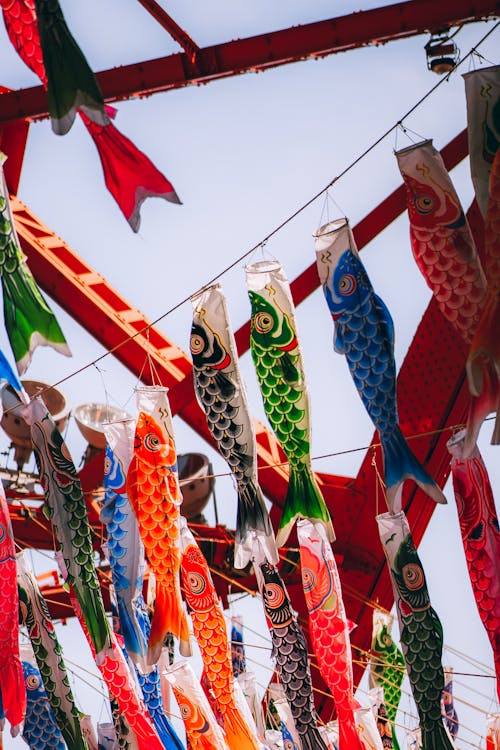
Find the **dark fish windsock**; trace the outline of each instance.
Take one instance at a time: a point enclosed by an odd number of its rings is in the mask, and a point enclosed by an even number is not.
[[[394,513],[401,509],[402,487],[405,480],[411,477],[435,502],[446,503],[446,499],[437,485],[411,451],[399,427],[397,414],[396,371],[394,355],[394,328],[391,316],[383,301],[376,295],[359,256],[347,219],[339,219],[320,228],[316,234],[316,252],[319,277],[334,324],[334,347],[337,352],[345,355],[350,372],[363,403],[380,437],[384,458],[384,469],[388,507]]]

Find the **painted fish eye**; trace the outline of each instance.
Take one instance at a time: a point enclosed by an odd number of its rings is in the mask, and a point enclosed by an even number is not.
[[[424,581],[424,576],[423,571],[420,565],[413,563],[405,565],[402,572],[407,587],[411,590],[415,590],[419,588],[423,585]]]
[[[107,476],[111,473],[112,463],[110,457],[107,455],[105,455],[104,462],[104,475]]]
[[[295,746],[295,745],[292,740],[288,739],[286,739],[283,744],[284,750],[294,750]]]
[[[263,334],[268,333],[272,330],[273,326],[273,318],[269,313],[265,312],[260,312],[255,315],[253,321],[254,326],[257,332]]]
[[[146,449],[153,452],[157,452],[161,449],[161,444],[160,440],[156,434],[152,433],[148,433],[144,439],[144,445]]]
[[[38,676],[33,674],[28,676],[25,682],[26,688],[29,690],[35,690],[39,687],[40,683]]]
[[[201,574],[192,572],[188,574],[187,581],[188,586],[191,592],[196,595],[199,595],[203,593],[206,587],[205,579]]]
[[[434,201],[432,197],[427,195],[419,195],[414,198],[414,203],[416,208],[419,213],[424,214],[430,213],[434,208]]]
[[[271,609],[276,609],[283,605],[285,598],[284,592],[282,588],[279,584],[266,584],[264,588],[264,593],[265,601]]]
[[[191,707],[186,704],[180,704],[179,706],[181,714],[183,720],[187,720],[190,719],[191,715]]]
[[[311,569],[307,568],[302,568],[303,588],[306,593],[312,591],[316,584],[316,577],[314,573]]]
[[[340,278],[339,285],[339,290],[342,295],[346,296],[352,294],[355,290],[357,286],[356,279],[352,274],[345,274]]]
[[[193,355],[198,355],[202,353],[205,347],[205,342],[203,338],[198,334],[192,334],[190,340],[190,350]]]

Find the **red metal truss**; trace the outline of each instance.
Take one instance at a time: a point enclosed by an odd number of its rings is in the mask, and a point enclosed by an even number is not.
[[[354,13],[348,15],[232,41],[194,50],[189,48],[190,38],[167,15],[166,26],[181,44],[187,45],[188,53],[173,54],[165,57],[117,67],[96,74],[106,101],[111,102],[179,88],[190,84],[207,83],[214,80],[247,72],[255,72],[310,58],[316,58],[369,45],[375,45],[420,34],[446,30],[452,27],[498,15],[500,6],[497,0],[410,0],[406,2]],[[0,123],[26,118],[47,117],[47,94],[41,86],[0,94]],[[158,5],[150,0],[140,0],[145,5]]]

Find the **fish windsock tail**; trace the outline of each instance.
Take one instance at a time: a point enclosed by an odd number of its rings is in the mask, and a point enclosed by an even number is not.
[[[335,540],[335,535],[330,515],[318,485],[310,467],[306,464],[302,464],[297,467],[290,467],[290,477],[278,533],[276,537],[276,543],[278,548],[284,545],[296,520],[302,517],[319,521],[323,524],[328,538],[331,542]]]
[[[438,486],[411,451],[398,425],[394,429],[389,435],[381,437],[381,441],[384,459],[384,467],[387,501],[390,512],[394,514],[401,511],[402,487],[405,480],[412,478],[425,493],[437,503],[447,504],[447,500]]]
[[[24,261],[20,261],[12,273],[2,273],[2,280],[4,315],[5,325],[18,370],[21,375],[25,372],[31,361],[33,353],[38,346],[50,346],[62,354],[71,357],[71,352],[57,320],[38,287],[29,269]]]
[[[441,720],[437,720],[431,728],[426,728],[421,725],[422,745],[423,750],[454,750],[454,745],[444,724]]]
[[[500,338],[498,334],[500,327],[500,294],[490,296],[486,304],[475,336],[472,343],[466,366],[469,389],[472,395],[478,398],[480,403],[478,407],[480,423],[475,425],[477,433],[487,413],[496,412],[496,418],[492,444],[500,444]]]
[[[243,717],[236,707],[228,707],[223,715],[227,743],[230,750],[260,750],[260,745],[257,739],[251,731]]]
[[[191,656],[190,636],[187,616],[178,590],[172,586],[167,587],[157,580],[156,585],[156,598],[154,612],[151,624],[151,630],[148,645],[147,661],[151,665],[156,664],[160,656],[166,634],[170,632],[179,639],[179,646],[182,656]]]
[[[238,487],[238,506],[234,564],[236,569],[242,569],[249,563],[252,558],[253,537],[257,534],[261,539],[269,562],[276,565],[279,559],[272,527],[262,493],[259,486],[252,479]]]
[[[124,639],[126,649],[132,661],[141,666],[142,671],[145,671],[145,657],[147,649],[146,638],[141,628],[137,615],[137,608],[139,605],[135,601],[130,602],[117,595],[118,612],[120,625],[120,632]]]
[[[100,589],[89,586],[80,585],[76,582],[72,582],[73,587],[91,640],[96,652],[99,653],[104,649],[109,648],[111,641],[111,633],[105,610],[103,601]]]
[[[11,730],[12,736],[16,736],[19,732],[22,724],[25,718],[27,704],[26,691],[21,661],[18,655],[14,654],[10,654],[0,670],[1,695],[3,703],[3,711],[5,716],[11,725]]]
[[[329,750],[317,727],[311,725],[307,729],[305,733],[299,733],[300,741],[302,750]]]
[[[348,717],[344,717],[338,721],[339,741],[339,750],[365,750],[365,747],[359,736],[356,725],[355,719],[353,714]]]

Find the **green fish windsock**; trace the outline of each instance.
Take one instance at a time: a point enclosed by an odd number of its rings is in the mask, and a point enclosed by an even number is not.
[[[391,629],[393,617],[388,613],[375,609],[373,615],[373,623],[369,680],[371,688],[379,687],[383,689],[383,697],[388,719],[391,725],[394,749],[399,750],[394,724],[401,696],[401,685],[405,675],[405,661],[402,653],[392,638]]]
[[[444,673],[442,665],[443,632],[441,622],[431,605],[424,572],[404,511],[395,514],[385,513],[377,516],[380,538],[387,561],[393,588],[400,631],[401,643],[414,700],[418,710],[423,750],[453,750],[453,745],[443,722],[441,712],[441,695],[444,688]]]
[[[247,286],[251,304],[251,321],[250,346],[265,410],[274,432],[289,462],[290,477],[281,520],[276,542],[279,548],[285,543],[296,520],[301,517],[319,521],[324,524],[329,540],[333,541],[335,537],[330,516],[324,500],[311,468],[309,401],[300,349],[298,343],[293,303],[288,282],[281,266],[278,261],[262,261],[246,267]]]
[[[37,582],[23,551],[16,555],[20,618],[28,631],[36,660],[50,705],[67,746],[76,750],[88,750],[88,745],[83,736],[80,722],[83,716],[75,704],[63,657],[62,649],[57,637],[46,603]]]
[[[0,270],[3,293],[4,321],[18,371],[21,376],[26,371],[31,361],[33,353],[38,346],[50,346],[67,357],[72,355],[57,320],[38,287],[26,263],[26,259],[21,250],[10,207],[9,194],[2,166],[6,156],[0,152]]]
[[[104,126],[111,122],[105,111],[103,96],[98,83],[84,55],[70,32],[59,4],[58,0],[35,0],[35,4],[40,41],[47,80],[48,98],[48,105],[53,131],[59,135],[63,135],[69,131],[74,121],[77,109],[81,109],[90,120]]]
[[[87,515],[87,507],[78,475],[66,445],[54,422],[41,398],[37,397],[21,409],[23,417],[30,426],[32,442],[40,475],[40,481],[44,489],[46,512],[52,523],[68,573],[67,582],[73,587],[94,646],[97,654],[111,645],[111,635],[93,559],[92,537]]]

